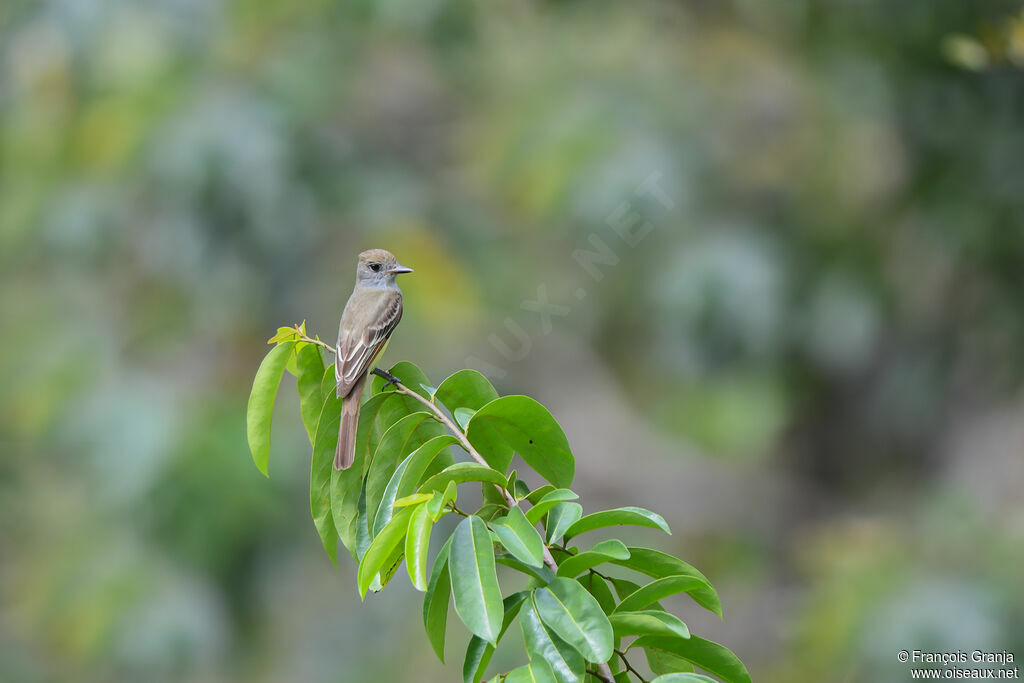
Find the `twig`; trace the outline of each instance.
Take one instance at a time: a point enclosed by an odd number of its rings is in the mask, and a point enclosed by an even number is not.
[[[641,683],[647,683],[646,679],[635,669],[632,666],[626,657],[625,652],[615,649],[614,651],[619,657],[623,663],[626,669],[637,677]]]
[[[597,670],[591,670],[590,673],[605,683],[615,683],[614,678],[607,663],[596,663]]]
[[[432,402],[428,400],[418,393],[409,389],[396,377],[378,368],[374,368],[372,373],[395,384],[395,392],[414,398],[428,408],[433,414],[435,418],[448,428],[464,448],[476,462],[487,467],[491,467],[470,442],[463,431]],[[544,564],[553,571],[557,571],[557,566],[547,546],[543,545]],[[496,488],[502,493],[507,503],[512,507],[518,506],[516,499],[502,487],[495,484]]]
[[[300,341],[313,344],[320,346],[336,356],[338,351],[335,348],[319,339],[312,338],[305,334],[300,330],[298,325],[295,325],[296,334],[297,334]]]

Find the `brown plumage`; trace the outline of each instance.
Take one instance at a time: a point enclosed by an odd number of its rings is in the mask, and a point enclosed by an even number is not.
[[[343,398],[334,469],[346,469],[352,465],[355,454],[355,442],[361,397],[367,376],[378,357],[386,347],[389,338],[402,317],[402,294],[396,283],[396,275],[413,271],[401,265],[390,252],[378,248],[360,253],[357,269],[356,284],[342,315],[338,334],[336,364],[337,396]]]

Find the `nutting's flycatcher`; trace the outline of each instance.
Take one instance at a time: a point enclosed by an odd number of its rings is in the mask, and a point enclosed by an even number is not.
[[[396,282],[396,275],[414,271],[398,263],[396,257],[386,250],[373,249],[360,253],[357,268],[356,284],[342,314],[336,350],[336,364],[337,396],[343,398],[337,447],[334,465],[335,469],[343,470],[351,466],[355,455],[355,442],[362,391],[369,372],[373,367],[376,360],[386,347],[390,336],[403,315],[402,294]]]

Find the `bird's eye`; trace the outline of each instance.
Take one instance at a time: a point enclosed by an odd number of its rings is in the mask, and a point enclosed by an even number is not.
[[[377,263],[373,263],[368,267],[374,272],[379,272],[381,268],[381,264]]]

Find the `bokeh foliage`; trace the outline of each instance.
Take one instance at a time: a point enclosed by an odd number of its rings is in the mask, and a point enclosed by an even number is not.
[[[449,372],[476,354],[506,372],[492,378],[503,393],[529,392],[553,407],[581,405],[588,418],[562,421],[592,471],[614,469],[623,451],[600,428],[624,412],[649,437],[618,472],[695,488],[651,506],[687,525],[672,536],[734,601],[727,624],[701,626],[742,654],[758,681],[872,681],[899,676],[888,645],[1024,647],[1020,552],[1022,275],[1020,1],[693,1],[472,3],[462,0],[373,2],[16,0],[0,4],[0,496],[0,678],[7,680],[283,680],[334,680],[328,666],[341,652],[365,680],[390,680],[433,669],[426,646],[402,659],[386,656],[367,631],[420,643],[419,627],[393,631],[390,618],[336,628],[339,613],[366,615],[343,600],[303,601],[301,587],[352,585],[322,572],[318,540],[308,525],[308,464],[282,454],[303,451],[308,435],[295,424],[275,425],[278,468],[269,485],[244,461],[243,406],[264,338],[279,320],[309,318],[312,329],[331,330],[348,291],[352,254],[385,245],[418,269],[407,289],[408,310],[391,352]],[[487,341],[509,318],[536,320],[520,308],[539,283],[573,308],[523,361],[506,362]],[[659,173],[676,206],[640,205],[657,229],[634,249],[615,242],[606,220],[651,172]],[[617,246],[622,260],[596,284],[568,256],[594,233]],[[585,479],[575,487],[604,508],[636,501]],[[595,391],[576,391],[582,378],[602,378]],[[727,475],[701,478],[719,464]]]

